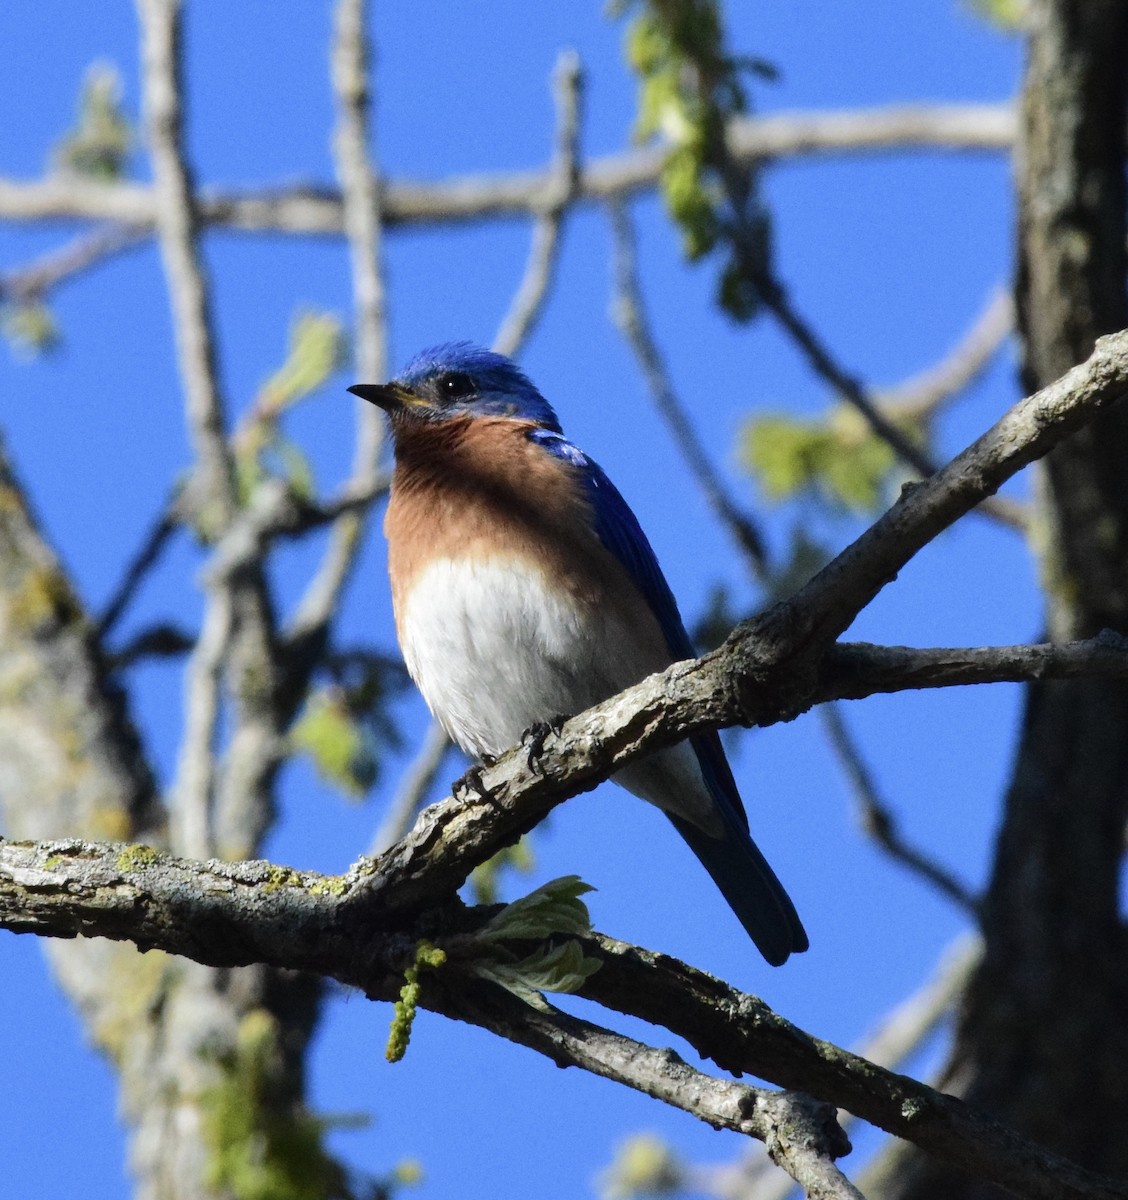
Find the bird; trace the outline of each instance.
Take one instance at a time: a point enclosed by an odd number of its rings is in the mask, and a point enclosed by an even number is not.
[[[395,462],[384,524],[396,631],[408,672],[446,733],[469,757],[486,762],[521,742],[527,732],[588,708],[678,661],[696,656],[672,593],[635,514],[598,464],[566,438],[552,406],[513,360],[463,340],[425,348],[389,383],[355,384],[347,390],[383,409],[389,419]],[[748,819],[718,735],[710,730],[630,764],[613,774],[613,781],[662,810],[694,852],[765,959],[774,966],[808,947],[808,939],[792,901],[750,836]]]

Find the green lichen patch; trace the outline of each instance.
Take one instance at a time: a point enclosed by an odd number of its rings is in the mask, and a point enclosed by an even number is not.
[[[9,606],[9,618],[16,629],[30,633],[48,624],[67,625],[82,617],[81,607],[64,575],[54,564],[40,566],[28,572],[12,595]]]
[[[248,1012],[240,1024],[235,1049],[217,1059],[219,1080],[201,1096],[202,1131],[210,1153],[206,1179],[209,1187],[240,1200],[321,1200],[351,1195],[344,1169],[324,1148],[324,1133],[336,1122],[308,1111],[295,1101],[283,1085],[284,1071],[277,1020],[263,1009]]]
[[[291,867],[271,865],[267,871],[267,877],[262,886],[262,891],[266,894],[273,894],[285,888],[304,889],[305,882],[300,872]]]
[[[345,876],[331,876],[323,876],[311,883],[308,890],[315,895],[330,895],[339,897],[345,894],[348,889],[348,882]]]
[[[119,871],[125,873],[142,870],[153,865],[159,858],[158,852],[151,847],[138,843],[134,843],[123,848],[119,853],[116,860],[116,866]]]

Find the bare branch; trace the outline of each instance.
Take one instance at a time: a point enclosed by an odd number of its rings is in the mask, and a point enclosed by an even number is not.
[[[186,687],[184,733],[179,753],[170,843],[187,856],[204,859],[211,855],[213,844],[211,814],[216,772],[216,741],[221,708],[223,670],[233,634],[234,606],[230,589],[222,586],[213,592],[206,607],[203,625],[189,664]]]
[[[1016,122],[1011,104],[906,106],[810,113],[797,112],[742,118],[731,124],[727,138],[735,161],[744,166],[796,157],[927,150],[997,152],[1011,149]],[[385,225],[477,221],[487,217],[538,216],[554,186],[551,170],[457,177],[441,183],[390,182],[381,192]],[[27,184],[0,180],[0,218],[31,220],[82,218],[153,225],[156,219],[153,195],[145,185],[129,183],[106,184],[52,177]],[[201,195],[198,214],[204,222],[250,231],[340,235],[345,228],[340,196],[330,190],[308,187],[244,194],[227,191]],[[666,157],[664,148],[651,146],[593,159],[581,172],[577,200],[603,202],[654,189]]]
[[[623,206],[615,204],[609,208],[614,240],[615,292],[612,303],[612,317],[638,360],[654,404],[666,422],[686,462],[710,506],[743,552],[755,575],[763,580],[767,571],[765,543],[762,534],[750,516],[733,501],[708,456],[671,383],[658,346],[651,334],[637,271],[634,226],[629,214]]]
[[[1124,662],[1128,641],[1122,635],[1106,630],[1094,638],[1075,642],[974,648],[935,648],[881,647],[863,643],[843,643],[832,650],[827,660],[822,699],[857,699],[880,693],[916,689],[1007,682],[1028,682],[1038,679],[1103,678],[1124,679]]]
[[[334,144],[337,172],[343,194],[344,223],[350,250],[354,291],[357,368],[363,380],[382,381],[387,374],[386,351],[385,291],[381,265],[382,218],[381,183],[369,153],[370,100],[368,70],[371,56],[363,0],[339,0],[335,12],[331,75],[339,109]],[[345,512],[335,521],[326,555],[300,603],[289,634],[292,643],[316,636],[331,620],[360,551],[365,524],[365,509],[357,508]],[[378,478],[378,466],[384,440],[383,416],[371,405],[358,399],[356,403],[357,439],[349,490],[369,489]]]
[[[164,507],[146,534],[111,598],[107,603],[97,623],[97,636],[104,642],[128,607],[141,584],[156,564],[179,523],[175,513],[176,498]]]
[[[801,1032],[755,997],[738,992],[717,979],[673,959],[596,935],[583,943],[586,954],[598,948],[604,965],[587,980],[582,993],[609,1008],[661,1025],[686,1039],[701,1055],[727,1070],[745,1072],[835,1103],[876,1126],[916,1144],[938,1158],[1023,1196],[1059,1200],[1066,1196],[1128,1196],[1128,1183],[1089,1174],[1034,1145],[955,1099]]]
[[[1014,328],[1014,309],[1011,294],[1001,286],[993,294],[974,324],[941,362],[894,387],[882,390],[875,396],[881,407],[895,419],[907,418],[913,420],[926,419],[969,386],[988,365]]]
[[[227,442],[225,406],[218,386],[209,289],[198,251],[198,231],[191,174],[182,149],[180,0],[137,0],[143,30],[142,49],[146,125],[153,165],[156,225],[169,288],[188,425],[197,461],[197,476],[192,487],[192,502],[222,530],[230,520],[236,507],[235,469]],[[193,856],[206,857],[211,851],[211,810],[216,775],[215,744],[220,710],[223,666],[235,625],[235,603],[226,585],[209,594],[200,639],[190,661],[186,689],[186,718],[175,787],[176,804],[171,831],[174,846]]]
[[[832,747],[852,786],[857,803],[859,820],[862,828],[890,857],[931,884],[966,912],[974,916],[978,913],[979,902],[969,889],[950,872],[921,850],[910,845],[900,834],[896,816],[882,798],[875,779],[858,746],[850,733],[837,703],[833,702],[820,707],[819,712]]]
[[[982,943],[978,938],[960,937],[946,949],[934,974],[915,992],[895,1007],[855,1051],[860,1057],[890,1070],[898,1069],[951,1011],[964,989],[982,954]],[[696,1188],[707,1191],[723,1200],[784,1200],[792,1194],[794,1185],[775,1172],[767,1155],[760,1148],[735,1165],[686,1167],[686,1173]],[[839,1114],[839,1124],[845,1133],[858,1119],[843,1109]]]
[[[106,654],[107,664],[112,671],[120,671],[140,661],[155,658],[181,657],[192,651],[196,644],[196,637],[170,622],[161,622],[146,627],[135,634],[123,645],[112,652]]]
[[[227,443],[225,406],[218,387],[209,289],[197,247],[198,229],[191,173],[182,151],[180,32],[180,0],[137,0],[143,31],[144,107],[154,175],[153,212],[170,291],[176,340],[190,432],[208,503],[215,505],[224,520],[230,516],[235,504],[235,471]]]
[[[188,862],[139,847],[70,842],[0,844],[0,927],[58,937],[96,934],[188,957],[215,967],[259,962],[327,975],[377,998],[394,998],[419,937],[450,938],[452,949],[485,920],[482,914],[453,905],[418,920],[405,911],[403,924],[372,923],[370,909],[355,902],[370,890],[373,866],[364,859],[342,877],[326,877],[259,862]],[[747,1072],[837,1105],[927,1150],[940,1159],[1032,1200],[1126,1200],[1128,1185],[1086,1171],[1015,1134],[960,1102],[804,1033],[752,996],[674,959],[594,934],[581,939],[585,954],[598,957],[602,965],[585,983],[582,994],[612,1010],[631,1014],[675,1032],[726,1071]],[[693,1102],[709,1120],[756,1119],[740,1107],[747,1094],[739,1084],[694,1073],[672,1054],[620,1039],[562,1014],[545,1015],[474,977],[472,960],[454,953],[423,987],[422,1004],[445,1015],[483,1025],[561,1060],[581,1063],[686,1108],[684,1089],[702,1089]],[[768,1125],[794,1118],[794,1097],[786,1097]],[[631,1073],[630,1050],[642,1054],[639,1073]],[[815,1154],[826,1158],[824,1139]],[[800,1157],[813,1166],[801,1143]]]
[[[216,548],[207,572],[215,577],[228,577],[246,568],[263,556],[270,543],[278,537],[297,537],[335,522],[342,517],[366,508],[387,491],[390,481],[388,473],[381,472],[361,483],[349,481],[336,497],[319,504],[312,504],[292,490],[284,479],[266,480],[258,487],[250,505],[240,513]]]
[[[24,303],[39,299],[62,283],[112,258],[138,246],[150,238],[153,229],[148,224],[110,224],[78,237],[26,265],[0,274],[0,302]]]
[[[555,270],[564,218],[577,192],[580,167],[580,136],[583,77],[580,59],[574,51],[564,51],[558,58],[553,75],[554,93],[557,115],[554,158],[552,168],[555,185],[553,197],[535,223],[532,242],[524,276],[510,307],[495,336],[493,346],[496,351],[510,357],[516,356],[539,320]]]
[[[406,836],[415,820],[420,807],[424,804],[445,761],[453,746],[448,736],[437,721],[432,720],[415,756],[405,772],[388,812],[373,838],[370,855],[378,856]]]
[[[830,1106],[797,1092],[775,1092],[712,1077],[691,1067],[671,1049],[657,1049],[555,1009],[543,1012],[500,990],[462,983],[454,995],[444,988],[440,1009],[544,1054],[560,1066],[576,1066],[685,1111],[716,1128],[726,1128],[761,1140],[772,1160],[797,1182],[808,1197],[834,1200],[865,1200],[833,1162],[851,1150]]]

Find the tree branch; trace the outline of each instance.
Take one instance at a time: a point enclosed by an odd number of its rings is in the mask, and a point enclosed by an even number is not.
[[[114,223],[79,236],[29,263],[0,275],[0,302],[26,303],[39,299],[62,283],[112,258],[138,246],[150,238],[153,229],[147,224]]]
[[[137,0],[143,29],[144,108],[154,175],[152,194],[153,214],[167,276],[190,432],[203,480],[202,492],[226,520],[235,504],[235,470],[226,438],[225,406],[218,388],[209,288],[197,250],[198,224],[191,173],[182,151],[182,132],[179,0]]]
[[[164,506],[150,527],[97,622],[97,635],[103,644],[124,613],[145,578],[155,566],[179,524],[175,498]]]
[[[1006,289],[1000,287],[993,294],[972,326],[942,361],[895,386],[877,392],[876,398],[883,410],[898,419],[922,420],[934,415],[939,408],[967,388],[988,365],[1014,329],[1014,302]]]
[[[642,371],[653,402],[663,418],[709,505],[738,545],[755,574],[762,580],[768,570],[765,540],[754,520],[732,500],[708,456],[671,383],[658,346],[651,334],[637,271],[635,230],[630,215],[622,204],[612,204],[609,209],[614,242],[614,291],[612,313],[615,323],[633,351]]]
[[[541,1011],[498,989],[460,981],[457,990],[445,988],[437,1007],[447,1015],[472,1023],[547,1056],[559,1066],[575,1066],[676,1107],[719,1129],[728,1129],[759,1139],[774,1162],[798,1183],[807,1197],[829,1200],[865,1200],[833,1162],[851,1150],[837,1122],[833,1108],[799,1092],[776,1092],[710,1076],[691,1067],[671,1049],[657,1049],[557,1010]]]
[[[343,195],[344,226],[349,245],[355,312],[356,366],[362,380],[383,381],[387,373],[385,290],[381,264],[383,215],[381,183],[369,152],[370,126],[369,62],[371,57],[363,0],[339,0],[336,9],[330,70],[339,114],[333,143],[336,168]],[[334,523],[325,556],[301,600],[286,639],[294,646],[323,638],[361,549],[367,511],[360,507],[343,513]],[[370,488],[379,478],[378,465],[384,442],[384,425],[381,413],[370,404],[355,400],[357,431],[352,473],[346,490]]]
[[[583,78],[581,63],[574,50],[561,53],[554,70],[553,87],[557,114],[556,143],[552,170],[555,181],[554,195],[536,221],[525,273],[514,299],[493,340],[493,349],[509,357],[515,357],[539,320],[558,259],[560,238],[565,216],[576,195],[580,170],[580,139]]]
[[[743,118],[732,122],[727,139],[735,162],[744,166],[800,157],[919,150],[1000,152],[1011,149],[1015,131],[1014,109],[1010,104],[890,106],[886,107],[811,113],[795,112]],[[503,174],[459,176],[440,183],[391,181],[382,188],[383,215],[386,226],[476,221],[491,217],[538,216],[554,188],[552,168]],[[156,219],[153,192],[142,183],[100,183],[52,177],[34,182],[0,181],[0,218],[31,221],[81,218],[153,225]],[[201,221],[251,232],[338,235],[345,231],[341,196],[330,189],[308,186],[301,188],[278,188],[250,194],[213,190],[200,196],[198,212]],[[581,171],[576,193],[579,202],[603,202],[654,189],[667,154],[661,146],[622,152],[591,160]]]
[[[882,798],[873,773],[848,729],[836,701],[820,706],[819,713],[832,747],[852,785],[856,798],[860,824],[865,832],[894,860],[929,883],[967,913],[976,916],[978,912],[978,900],[962,882],[930,856],[908,843],[900,833],[895,815]]]
[[[1128,639],[1107,629],[1096,637],[1075,642],[974,648],[931,648],[885,647],[862,643],[838,644],[827,657],[822,699],[860,699],[870,695],[916,689],[1007,682],[1028,682],[1038,679],[1103,678],[1123,678]]]
[[[687,1108],[679,1088],[702,1088],[691,1109],[707,1120],[741,1118],[742,1085],[707,1080],[670,1054],[641,1047],[639,1071],[633,1071],[629,1042],[559,1013],[546,1020],[540,1012],[474,978],[466,938],[486,917],[452,904],[381,930],[353,902],[369,889],[374,866],[364,859],[343,876],[327,877],[259,862],[203,863],[175,859],[140,847],[73,842],[0,844],[0,927],[62,938],[82,934],[124,939],[218,967],[260,962],[329,976],[383,1000],[398,995],[401,972],[412,959],[419,936],[460,947],[423,987],[422,1003],[447,1016],[473,1022],[562,1060],[561,1056]],[[608,1008],[640,1017],[675,1032],[728,1072],[748,1072],[844,1108],[928,1150],[938,1158],[1033,1200],[1126,1200],[1128,1185],[1096,1176],[1005,1129],[954,1099],[798,1030],[759,1000],[676,960],[594,934],[581,939],[585,954],[600,958],[601,968],[585,982],[582,994]]]

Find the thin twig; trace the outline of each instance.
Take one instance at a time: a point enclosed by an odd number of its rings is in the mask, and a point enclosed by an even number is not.
[[[131,602],[143,581],[155,566],[179,524],[175,512],[175,495],[171,503],[166,504],[148,531],[98,620],[95,634],[103,643],[112,631]]]
[[[573,51],[564,51],[558,58],[553,75],[553,92],[556,105],[555,153],[551,170],[554,184],[544,211],[536,218],[532,241],[523,279],[493,341],[493,349],[511,358],[516,356],[539,320],[558,260],[560,239],[566,214],[575,197],[579,183],[583,77],[579,56]]]
[[[226,436],[225,406],[218,386],[209,287],[198,250],[198,228],[191,172],[182,150],[180,27],[180,0],[137,0],[143,28],[144,101],[147,133],[153,163],[155,218],[172,303],[174,327],[190,432],[199,469],[204,477],[203,494],[225,522],[235,507],[235,471]]]
[[[673,388],[658,346],[651,335],[637,270],[633,221],[623,206],[616,204],[609,207],[615,247],[614,264],[615,292],[612,304],[612,317],[638,360],[654,404],[666,422],[685,460],[710,506],[745,555],[754,574],[762,580],[768,573],[765,541],[755,522],[733,501],[708,456],[685,410]]]
[[[921,421],[934,415],[942,406],[965,390],[987,367],[1014,328],[1014,307],[1010,292],[1001,287],[993,292],[987,304],[973,325],[941,362],[895,386],[876,393],[875,398],[881,408],[896,420]]]
[[[944,950],[931,977],[885,1016],[875,1030],[853,1052],[887,1070],[897,1070],[916,1051],[954,1008],[982,955],[982,942],[978,937],[961,936]],[[688,1190],[706,1192],[722,1200],[785,1200],[794,1193],[794,1183],[778,1175],[763,1148],[757,1148],[738,1163],[712,1167],[690,1164],[682,1167]],[[845,1133],[858,1119],[846,1110],[839,1110],[838,1122]]]
[[[113,671],[120,671],[141,661],[157,658],[168,658],[181,657],[191,652],[196,644],[196,637],[170,622],[160,622],[146,627],[130,637],[127,642],[106,655],[107,667]]]
[[[928,882],[966,912],[975,917],[979,910],[979,899],[956,876],[923,851],[910,845],[899,832],[897,818],[882,798],[872,771],[847,727],[838,703],[821,705],[818,711],[831,745],[852,786],[858,809],[858,819],[863,830],[893,859]]]
[[[369,64],[371,56],[363,0],[338,0],[335,15],[331,70],[339,113],[333,148],[343,199],[344,225],[349,244],[353,283],[357,369],[362,380],[383,381],[387,372],[385,292],[381,263],[382,249],[381,182],[369,152],[370,97]],[[293,643],[315,636],[329,624],[358,556],[366,523],[364,509],[353,509],[342,514],[334,524],[325,556],[300,602],[288,636]],[[357,438],[349,489],[364,489],[379,478],[378,465],[384,442],[383,416],[373,405],[356,400]]]
[[[153,166],[157,229],[170,295],[187,418],[197,464],[197,477],[192,490],[194,500],[222,529],[228,524],[236,505],[235,470],[226,437],[225,405],[218,387],[209,289],[198,251],[198,233],[191,174],[182,149],[180,0],[137,0],[143,33],[144,108]],[[223,664],[234,628],[235,606],[230,589],[224,584],[209,591],[199,643],[190,660],[186,682],[185,728],[174,789],[177,807],[172,828],[173,845],[192,855],[206,855],[211,849],[211,816],[216,774],[215,745],[221,702]]]
[[[170,844],[187,856],[204,859],[213,853],[212,807],[216,770],[216,752],[224,665],[233,634],[234,606],[231,590],[225,586],[212,591],[206,608],[202,628],[186,674],[184,733],[180,748],[174,793],[175,803],[170,831]]]
[[[402,839],[411,829],[420,808],[426,800],[453,746],[449,738],[437,721],[432,720],[414,757],[404,773],[390,808],[373,839],[368,855],[376,857]]]
[[[820,689],[820,700],[857,699],[877,694],[918,689],[1010,682],[1029,682],[1037,679],[1104,678],[1124,678],[1121,668],[1128,650],[1128,638],[1106,629],[1095,637],[1074,642],[964,648],[924,648],[877,646],[866,643],[840,643],[831,649],[823,666],[823,677]]]
[[[40,299],[62,283],[108,260],[149,240],[153,230],[148,224],[112,224],[80,236],[24,265],[0,275],[0,301],[21,304]]]

